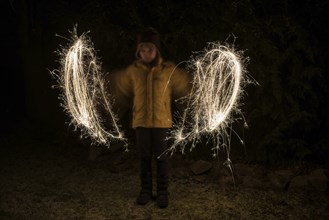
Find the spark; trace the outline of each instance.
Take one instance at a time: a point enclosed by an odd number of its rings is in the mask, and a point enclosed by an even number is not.
[[[240,106],[239,101],[243,92],[243,87],[246,82],[246,72],[243,66],[242,52],[235,51],[233,47],[226,45],[222,45],[218,43],[211,43],[203,52],[199,53],[197,57],[192,57],[189,62],[191,71],[193,75],[192,89],[190,95],[178,101],[185,102],[187,106],[182,116],[180,124],[175,124],[168,139],[172,139],[173,143],[169,149],[163,153],[174,152],[179,145],[183,153],[188,143],[191,143],[190,152],[194,148],[196,144],[200,142],[202,137],[207,137],[207,142],[212,140],[214,147],[212,148],[214,156],[218,155],[219,149],[225,149],[227,156],[227,164],[229,164],[230,141],[232,130],[232,123],[237,119],[232,115],[237,114],[242,114],[238,107]]]
[[[52,75],[57,78],[58,86],[61,90],[61,95],[62,105],[71,118],[71,122],[76,128],[80,128],[82,131],[82,136],[88,136],[92,138],[93,142],[110,146],[110,141],[116,139],[126,141],[117,122],[118,120],[112,109],[111,100],[105,89],[105,84],[102,76],[100,64],[97,58],[96,53],[89,38],[85,32],[79,38],[76,33],[76,28],[74,28],[73,32],[69,32],[72,34],[71,43],[67,48],[62,48],[59,52],[61,59],[61,69],[52,71]],[[111,126],[111,130],[105,128],[104,121],[100,113],[100,108],[104,108],[110,119]]]

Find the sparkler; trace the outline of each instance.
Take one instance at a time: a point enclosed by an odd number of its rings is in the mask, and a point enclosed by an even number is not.
[[[218,155],[219,150],[225,149],[227,154],[227,164],[230,168],[230,157],[229,159],[231,134],[234,131],[231,126],[234,120],[233,113],[239,113],[243,116],[241,112],[238,108],[238,101],[241,96],[243,86],[246,82],[245,71],[242,65],[242,59],[241,52],[237,52],[231,47],[213,43],[200,54],[196,58],[192,58],[190,62],[190,68],[194,74],[192,90],[189,96],[183,99],[187,103],[187,107],[183,114],[181,122],[175,125],[170,135],[169,139],[173,139],[173,143],[169,149],[163,153],[174,152],[177,146],[181,146],[181,151],[184,153],[187,143],[191,143],[190,152],[200,140],[202,136],[208,137],[208,140],[213,140],[214,146],[213,148],[214,156]]]
[[[100,66],[90,40],[85,33],[79,37],[76,35],[76,27],[72,33],[72,43],[74,44],[67,49],[63,49],[59,52],[61,56],[61,69],[52,71],[52,73],[57,79],[59,87],[62,92],[61,97],[62,105],[66,111],[71,117],[72,121],[70,122],[77,128],[81,128],[83,137],[85,135],[90,136],[94,142],[110,146],[110,141],[115,139],[124,140],[123,133],[120,131],[116,116],[111,109],[111,100],[105,89]],[[99,110],[99,108],[104,108],[107,114],[109,114],[112,130],[108,131],[104,125],[104,121],[101,117]]]

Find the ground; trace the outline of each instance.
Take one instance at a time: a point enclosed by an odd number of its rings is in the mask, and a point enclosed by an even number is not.
[[[329,201],[328,192],[309,191],[301,190],[293,191],[266,186],[236,183],[235,188],[231,180],[224,181],[220,174],[216,172],[216,167],[220,167],[222,163],[215,164],[209,172],[196,176],[191,172],[189,166],[191,161],[178,154],[171,159],[172,164],[170,182],[170,204],[168,208],[162,209],[157,208],[155,201],[143,206],[136,205],[135,199],[139,191],[138,162],[134,148],[128,153],[118,151],[112,152],[100,159],[89,161],[86,156],[86,146],[60,140],[55,141],[35,130],[23,129],[1,137],[1,148],[0,205],[0,219],[57,219],[155,219],[329,219]]]

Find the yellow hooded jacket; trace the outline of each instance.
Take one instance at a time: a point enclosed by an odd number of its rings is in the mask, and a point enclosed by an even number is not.
[[[111,75],[112,84],[111,93],[114,93],[115,102],[120,102],[119,105],[121,107],[120,111],[124,111],[126,106],[127,108],[132,101],[132,127],[159,128],[168,128],[172,127],[172,116],[171,109],[172,97],[174,100],[188,95],[191,88],[191,75],[183,70],[176,67],[174,63],[170,62],[164,62],[160,57],[158,64],[151,68],[138,60],[135,61],[124,70]]]

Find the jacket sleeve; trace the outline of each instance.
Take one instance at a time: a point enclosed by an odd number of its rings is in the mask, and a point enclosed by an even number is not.
[[[172,96],[175,102],[175,104],[179,111],[182,112],[186,109],[187,105],[187,100],[182,100],[177,102],[176,100],[180,99],[184,97],[188,97],[190,94],[192,87],[192,75],[184,70],[179,68],[178,68],[173,71],[170,81],[171,86]]]
[[[184,70],[180,68],[178,68],[173,71],[173,72],[170,79],[170,82],[172,90],[172,95],[174,99],[175,100],[176,100],[189,95],[191,91],[192,85],[192,75]]]
[[[122,69],[124,70],[115,71],[111,73],[107,76],[107,85],[110,96],[114,99],[113,104],[114,112],[117,113],[118,117],[121,118],[131,107],[131,105],[132,101],[131,101],[133,93],[132,92],[132,83],[128,73],[126,69]]]

